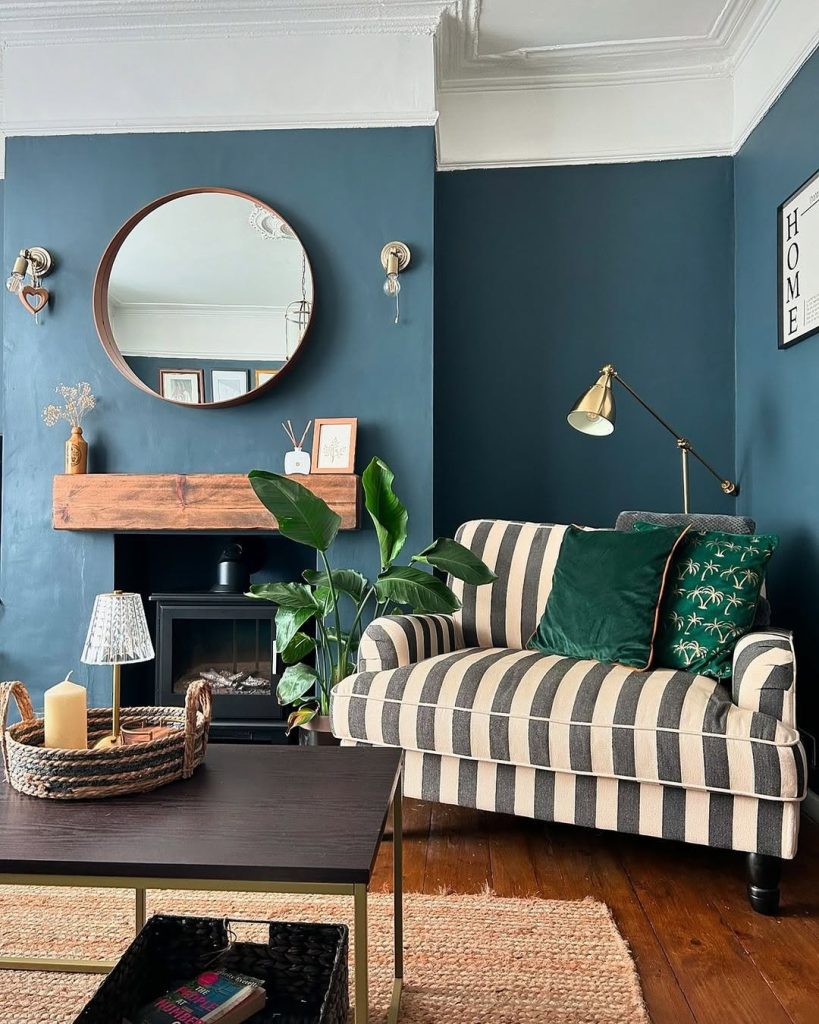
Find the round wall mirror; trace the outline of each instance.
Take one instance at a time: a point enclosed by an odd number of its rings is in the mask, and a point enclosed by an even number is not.
[[[273,208],[251,196],[228,189],[196,188],[159,198],[124,223],[105,250],[95,279],[93,301],[95,324],[104,348],[118,369],[135,385],[167,401],[185,405],[224,407],[244,402],[270,387],[285,372],[303,345],[313,312],[313,279],[307,254],[294,230]]]

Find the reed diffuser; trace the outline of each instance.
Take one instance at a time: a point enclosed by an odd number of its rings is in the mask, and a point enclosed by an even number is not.
[[[285,454],[284,464],[285,474],[290,475],[309,475],[311,467],[311,457],[309,452],[303,451],[303,445],[311,428],[313,421],[308,421],[299,441],[296,440],[296,435],[289,419],[281,424],[294,449]]]
[[[50,404],[43,411],[43,419],[47,426],[52,426],[61,421],[66,421],[71,427],[71,434],[65,445],[65,474],[83,474],[87,473],[88,445],[83,436],[81,424],[86,414],[96,406],[96,400],[89,383],[81,382],[74,386],[58,385],[54,391],[64,400],[62,404]]]

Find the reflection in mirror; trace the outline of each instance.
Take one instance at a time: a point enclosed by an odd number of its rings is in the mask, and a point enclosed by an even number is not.
[[[95,315],[103,343],[116,364],[122,360],[147,388],[168,399],[183,404],[235,403],[276,376],[296,353],[308,329],[313,307],[313,279],[305,251],[293,229],[274,210],[246,195],[226,191],[205,190],[169,197],[144,214],[138,214],[115,238],[102,260],[95,290]]]

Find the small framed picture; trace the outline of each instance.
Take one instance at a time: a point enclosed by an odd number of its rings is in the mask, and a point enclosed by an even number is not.
[[[212,395],[212,401],[216,403],[230,401],[248,393],[248,371],[243,369],[215,369],[211,371]]]
[[[178,403],[196,405],[204,403],[204,371],[200,369],[159,369],[161,397]]]
[[[819,333],[819,170],[778,207],[778,345],[782,350]]]
[[[279,373],[279,368],[255,368],[255,387],[257,388],[265,384]]]
[[[313,464],[312,473],[354,473],[355,454],[357,431],[357,418],[336,418],[334,419],[316,419],[314,425],[313,449],[312,454]]]

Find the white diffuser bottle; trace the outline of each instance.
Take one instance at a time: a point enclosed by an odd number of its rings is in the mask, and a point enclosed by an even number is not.
[[[303,451],[301,447],[297,446],[293,450],[286,452],[284,459],[284,467],[286,475],[296,475],[298,474],[309,475],[311,466],[311,456],[309,452]]]

